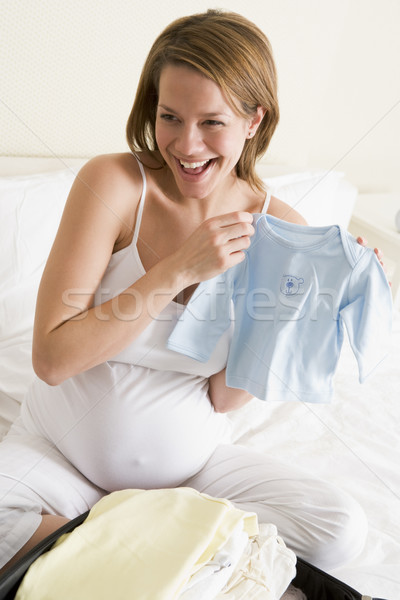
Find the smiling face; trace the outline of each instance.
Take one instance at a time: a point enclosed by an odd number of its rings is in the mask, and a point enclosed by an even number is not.
[[[236,176],[235,167],[241,155],[246,139],[250,137],[261,118],[258,112],[254,119],[245,119],[232,109],[221,89],[217,84],[194,69],[170,64],[162,70],[159,83],[159,95],[155,130],[158,149],[172,172],[179,190],[184,197],[204,198],[217,188],[223,189],[224,184],[230,185]]]

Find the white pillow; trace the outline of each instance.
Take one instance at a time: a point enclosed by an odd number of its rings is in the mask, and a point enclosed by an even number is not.
[[[19,177],[0,178],[0,222],[1,226],[0,247],[0,417],[10,420],[13,405],[16,409],[33,377],[33,370],[31,364],[31,352],[33,321],[38,287],[43,269],[58,227],[64,205],[75,176],[71,170]]]
[[[285,202],[301,214],[309,225],[316,226],[330,225],[335,223],[347,228],[357,196],[357,188],[344,179],[344,173],[333,171],[308,171],[275,175],[273,166],[269,169],[271,174],[268,174],[268,166],[260,170],[263,180],[271,190],[272,195]]]

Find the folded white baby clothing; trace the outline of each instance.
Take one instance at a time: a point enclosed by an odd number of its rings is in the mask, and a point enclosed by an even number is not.
[[[259,524],[260,533],[250,540],[234,572],[226,585],[215,598],[215,600],[270,600],[279,600],[295,576],[296,572],[296,556],[284,543],[278,535],[275,525],[271,524]]]
[[[285,592],[295,575],[296,556],[284,543],[278,535],[276,527],[271,524],[260,524],[259,529],[259,534],[249,539],[240,529],[240,524],[230,538],[213,559],[192,576],[178,600],[236,600],[279,600]],[[287,600],[297,600],[296,596],[289,596]],[[304,600],[304,596],[299,596],[298,600]],[[293,587],[288,593],[292,593]]]
[[[216,596],[222,589],[232,575],[249,542],[249,536],[243,528],[243,523],[240,522],[220,550],[198,571],[191,576],[182,592],[179,596],[179,600],[214,600]]]

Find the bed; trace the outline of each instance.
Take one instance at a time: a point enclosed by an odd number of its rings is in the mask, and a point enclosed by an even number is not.
[[[326,478],[350,492],[363,506],[368,516],[370,527],[367,543],[363,552],[355,561],[331,574],[368,596],[397,600],[400,593],[400,444],[398,433],[400,406],[398,402],[400,351],[400,312],[394,312],[392,351],[373,376],[362,385],[358,383],[357,367],[348,342],[344,345],[335,379],[335,397],[330,405],[315,405],[300,403],[264,403],[255,399],[242,409],[231,414],[235,441],[311,470],[318,476]],[[86,159],[76,159],[0,157],[0,220],[2,231],[0,242],[0,437],[4,436],[18,413],[23,396],[33,376],[30,357],[35,300],[40,277],[73,179]],[[275,194],[302,213],[311,225],[338,223],[347,228],[358,191],[347,181],[343,174],[332,171],[295,170],[287,165],[260,165],[259,172]]]

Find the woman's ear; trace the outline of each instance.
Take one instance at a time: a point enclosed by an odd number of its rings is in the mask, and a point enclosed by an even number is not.
[[[252,119],[250,120],[249,129],[248,133],[247,138],[250,138],[254,136],[263,118],[267,111],[266,109],[260,106],[258,106],[254,115]]]

